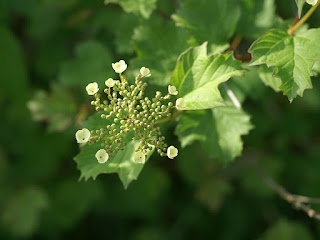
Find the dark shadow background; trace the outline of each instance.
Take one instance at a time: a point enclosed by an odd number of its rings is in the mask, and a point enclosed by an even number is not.
[[[303,98],[299,97],[290,104],[286,97],[266,86],[256,77],[248,78],[248,84],[238,86],[246,95],[243,107],[251,116],[255,128],[244,139],[244,155],[227,166],[207,156],[199,142],[179,151],[179,157],[172,161],[154,155],[146,165],[138,178],[126,191],[116,175],[100,175],[97,180],[78,181],[80,174],[73,159],[80,151],[73,135],[81,122],[92,113],[84,88],[86,83],[112,77],[111,63],[125,58],[128,63],[139,54],[139,46],[145,44],[161,57],[161,48],[152,48],[153,41],[142,42],[133,37],[136,28],[151,21],[161,21],[174,13],[179,1],[158,0],[157,9],[148,21],[133,14],[127,14],[116,4],[104,5],[102,0],[0,0],[0,198],[0,239],[46,239],[50,240],[71,239],[132,239],[136,240],[153,239],[219,239],[224,240],[245,239],[275,239],[279,240],[304,239],[320,239],[320,223],[308,217],[305,213],[298,211],[266,186],[255,166],[263,168],[267,174],[291,192],[312,197],[320,197],[320,124],[320,95],[319,76],[313,78],[314,89],[306,91]],[[297,10],[293,0],[276,0],[276,11],[279,17],[292,21]],[[174,133],[175,127],[174,121],[163,128],[164,134],[169,141],[180,146]],[[319,8],[308,22],[312,27],[319,27],[320,13]],[[238,50],[247,49],[254,39],[244,39]],[[237,80],[230,80],[237,87]],[[313,208],[320,211],[319,205]]]

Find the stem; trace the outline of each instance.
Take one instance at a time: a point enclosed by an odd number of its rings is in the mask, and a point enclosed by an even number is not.
[[[289,32],[290,35],[293,35],[296,30],[310,17],[315,10],[320,4],[320,1],[318,1],[313,7],[309,9],[309,11],[303,16],[304,17],[299,20],[301,21],[298,21],[295,25],[291,26],[291,27],[288,32]]]
[[[161,124],[168,122],[172,120],[183,112],[184,111],[178,111],[177,114],[174,115],[175,110],[176,108],[174,107],[172,111],[170,116],[166,118],[159,120],[155,122],[155,126]]]
[[[241,104],[237,98],[234,93],[229,87],[227,83],[223,83],[224,88],[225,88],[228,95],[237,109],[241,109]]]
[[[291,27],[295,26],[299,19],[299,13],[298,11],[293,22],[290,28],[293,28]]]
[[[277,183],[270,177],[265,174],[262,169],[258,168],[256,165],[255,169],[261,177],[268,187],[269,187],[273,190],[281,197],[286,201],[291,204],[298,209],[305,212],[310,218],[314,218],[315,219],[320,220],[320,214],[310,207],[309,204],[314,203],[319,203],[320,199],[316,198],[310,198],[305,196],[297,195],[293,194],[289,192],[282,186]]]
[[[241,42],[242,38],[240,35],[236,35],[234,39],[231,44],[230,49],[232,51],[236,51],[236,50]]]

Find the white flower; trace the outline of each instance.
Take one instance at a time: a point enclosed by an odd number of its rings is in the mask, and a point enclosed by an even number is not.
[[[182,109],[186,107],[186,103],[184,99],[182,98],[180,98],[176,100],[176,107],[178,110]]]
[[[101,150],[98,150],[96,154],[95,155],[95,156],[99,163],[101,163],[101,164],[106,162],[109,158],[109,156],[107,152],[103,149],[99,149]]]
[[[169,148],[168,146],[167,153],[168,158],[172,159],[176,157],[178,154],[178,149],[173,146],[170,146]]]
[[[77,131],[75,135],[76,139],[78,143],[84,143],[88,142],[88,141],[90,137],[90,131],[88,129],[84,128],[82,129]]]
[[[145,154],[139,151],[140,152],[136,152],[134,156],[134,161],[137,163],[144,164],[145,162]]]
[[[170,86],[168,86],[168,91],[170,95],[177,95],[178,93],[178,92],[175,86],[168,85]]]
[[[307,3],[313,6],[316,4],[317,4],[318,0],[306,0]]]
[[[111,78],[109,78],[105,81],[105,85],[110,88],[114,86],[115,85],[115,81]]]
[[[119,62],[113,63],[112,62],[112,67],[116,73],[117,73],[121,74],[123,72],[127,69],[127,65],[124,60],[120,60]]]
[[[92,95],[96,94],[99,90],[98,85],[95,81],[94,83],[90,83],[86,86],[86,90],[88,94],[88,95]]]
[[[150,70],[148,68],[144,67],[143,66],[140,70],[141,75],[144,77],[150,77],[151,75]]]

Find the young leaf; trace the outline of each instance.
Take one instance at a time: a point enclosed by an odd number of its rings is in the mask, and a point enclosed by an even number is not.
[[[184,98],[186,105],[185,110],[207,109],[225,105],[225,104],[218,89],[218,85],[223,82],[227,81],[230,77],[243,75],[243,71],[240,63],[234,60],[231,53],[223,54],[225,55],[218,54],[207,56],[207,43],[205,43],[200,46],[188,49],[179,56],[176,66],[172,74],[171,81],[171,85],[175,85],[179,93],[178,96]]]
[[[250,117],[244,112],[232,106],[226,106],[204,111],[198,111],[186,112],[181,118],[177,127],[176,132],[180,140],[183,148],[188,145],[197,140],[201,141],[205,150],[208,152],[211,157],[218,158],[221,162],[226,163],[231,162],[233,159],[241,154],[243,146],[241,136],[247,134],[253,127],[250,121]]]
[[[98,143],[91,145],[85,145],[82,149],[80,153],[74,158],[77,163],[77,166],[81,173],[80,179],[84,178],[86,180],[92,177],[94,180],[99,174],[106,173],[118,173],[119,176],[125,188],[127,188],[131,181],[136,180],[142,169],[144,164],[136,163],[133,159],[135,153],[135,149],[139,146],[139,141],[132,141],[132,135],[128,134],[124,137],[123,141],[127,142],[127,145],[125,146],[123,151],[119,151],[116,155],[112,156],[106,163],[100,164],[95,157],[96,152],[103,147]],[[85,122],[81,125],[91,130],[99,129],[104,127],[108,124],[108,120],[102,119],[100,118],[101,113],[99,113],[94,116],[90,118]],[[146,162],[149,158],[154,150],[147,152]]]
[[[295,0],[298,8],[299,19],[301,16],[301,14],[303,6],[305,2],[305,0]]]
[[[280,89],[283,90],[284,95],[287,95],[290,102],[298,95],[302,96],[305,89],[312,88],[311,78],[310,80],[311,70],[314,62],[320,60],[320,29],[310,29],[294,36],[289,35],[288,33],[277,29],[272,29],[256,41],[249,50],[253,56],[251,65],[256,65],[265,64],[269,67],[274,66],[274,76],[281,79],[281,84]]]
[[[156,4],[157,0],[105,0],[105,4],[112,3],[117,3],[121,5],[121,6],[124,10],[125,11],[129,13],[131,12],[136,14],[140,14],[143,17],[147,19],[148,19],[153,11],[156,7]]]

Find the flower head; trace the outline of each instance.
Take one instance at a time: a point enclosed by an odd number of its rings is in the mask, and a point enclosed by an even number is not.
[[[170,86],[168,86],[168,91],[170,95],[177,95],[178,93],[178,92],[175,86],[168,85]]]
[[[151,75],[149,68],[144,67],[143,66],[140,70],[141,75],[144,77],[150,77]]]
[[[107,160],[108,162],[109,157],[108,153],[103,149],[101,149],[97,151],[95,155],[95,156],[99,163],[101,163],[101,164],[106,162]]]
[[[134,156],[134,161],[137,163],[144,164],[145,162],[145,155],[144,153],[139,151],[140,152],[136,152]]]
[[[111,78],[110,78],[105,81],[105,85],[110,88],[114,86],[115,85],[115,81]]]
[[[176,157],[178,154],[178,149],[173,146],[170,146],[169,148],[168,146],[167,153],[168,158],[172,159]]]
[[[94,83],[90,83],[86,86],[86,90],[88,94],[88,95],[92,95],[96,94],[99,90],[98,85],[95,81]]]
[[[176,107],[178,110],[182,109],[186,107],[186,103],[184,99],[182,98],[180,98],[176,100]]]
[[[84,143],[88,142],[88,141],[90,138],[90,131],[88,129],[84,128],[82,129],[77,131],[75,135],[76,139],[78,143]]]
[[[306,0],[307,3],[313,6],[316,4],[317,4],[318,0]]]
[[[127,65],[124,60],[120,60],[119,62],[113,63],[112,62],[112,67],[116,73],[117,73],[121,74],[123,72],[127,69]]]

